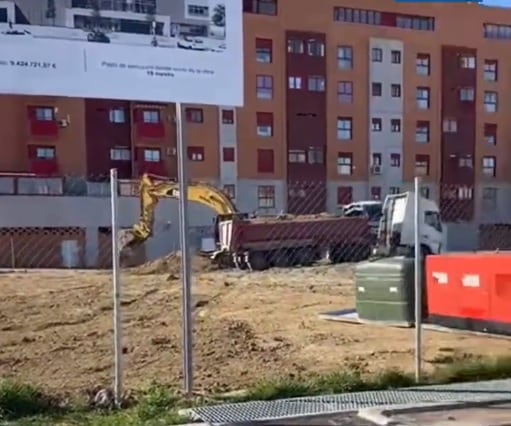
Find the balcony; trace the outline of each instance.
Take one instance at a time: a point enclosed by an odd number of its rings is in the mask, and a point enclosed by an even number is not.
[[[131,1],[123,0],[97,0],[97,5],[100,10],[107,11],[116,11],[137,13],[144,14],[151,14],[156,12],[156,0],[135,0]],[[91,4],[90,0],[72,0],[71,7],[74,8],[91,9]]]
[[[165,128],[161,111],[158,109],[144,109],[138,108],[133,110],[133,119],[137,137],[141,138],[160,139],[165,137]]]
[[[137,170],[139,176],[145,173],[161,176],[166,176],[167,173],[164,161],[138,161],[136,166]]]

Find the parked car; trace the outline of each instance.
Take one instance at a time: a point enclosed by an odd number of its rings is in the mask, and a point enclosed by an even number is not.
[[[87,41],[90,42],[105,43],[109,43],[111,42],[109,37],[104,33],[100,31],[96,30],[92,30],[87,36]]]

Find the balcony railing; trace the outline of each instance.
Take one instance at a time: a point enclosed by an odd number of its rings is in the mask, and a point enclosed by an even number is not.
[[[97,0],[99,10],[110,11],[118,11],[135,13],[148,14],[156,13],[156,0],[135,0],[131,1],[125,0]],[[71,8],[76,8],[91,9],[91,2],[88,0],[73,0],[71,4]]]

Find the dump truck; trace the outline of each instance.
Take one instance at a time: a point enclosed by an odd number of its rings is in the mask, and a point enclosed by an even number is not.
[[[243,269],[263,270],[275,266],[310,265],[324,256],[335,262],[360,260],[368,256],[371,250],[370,229],[367,218],[344,218],[325,214],[292,216],[286,215],[259,217],[239,212],[236,206],[224,192],[207,183],[193,183],[188,186],[188,199],[211,208],[216,214],[214,227],[217,249],[211,256],[211,261],[223,267],[237,267]],[[141,213],[139,221],[131,229],[121,231],[119,238],[122,259],[129,256],[130,251],[143,244],[154,234],[154,213],[160,199],[169,198],[178,199],[180,195],[177,183],[154,175],[144,174],[139,182],[139,192]]]

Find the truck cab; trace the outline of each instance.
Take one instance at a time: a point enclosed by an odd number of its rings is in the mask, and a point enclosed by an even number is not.
[[[385,255],[400,255],[413,256],[415,248],[415,217],[414,192],[406,192],[387,196],[383,204],[381,217],[378,229],[377,242],[374,254]],[[446,241],[445,228],[441,222],[439,206],[434,202],[421,196],[419,200],[420,227],[419,234],[422,255],[437,254],[445,250]]]

